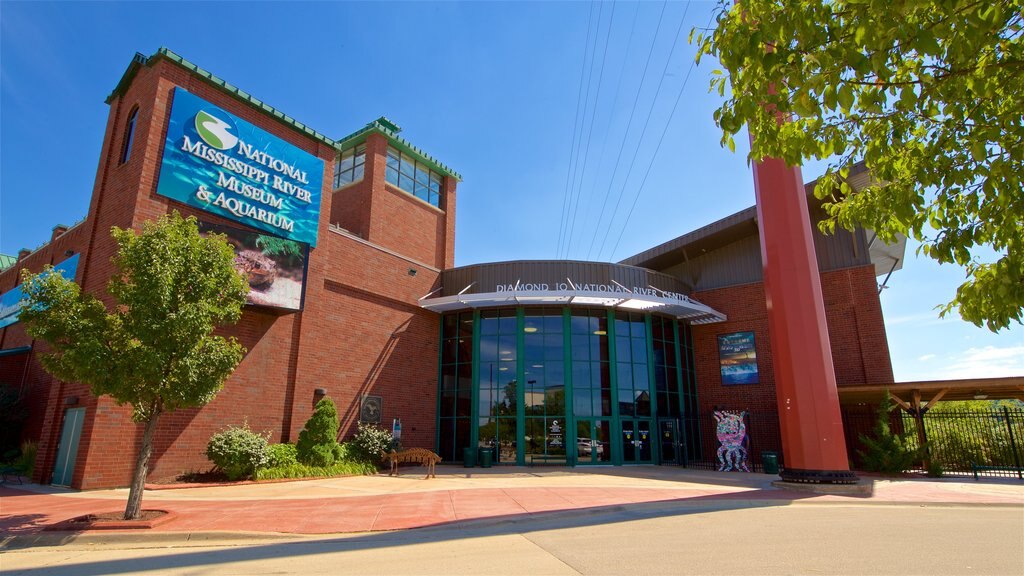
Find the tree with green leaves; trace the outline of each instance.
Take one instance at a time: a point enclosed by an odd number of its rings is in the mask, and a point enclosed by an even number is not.
[[[966,278],[951,301],[941,307],[940,317],[957,308],[964,319],[995,332],[1023,319],[1024,309],[1024,95],[1024,13],[1021,0],[798,0],[744,0],[720,3],[716,27],[696,34],[697,54],[716,56],[725,71],[715,70],[710,85],[727,99],[713,116],[723,133],[722,144],[734,149],[733,137],[746,124],[753,136],[749,159],[781,158],[794,167],[809,159],[827,160],[828,166],[814,193],[823,200],[828,217],[819,225],[824,232],[861,225],[874,230],[882,241],[893,242],[902,234],[921,242],[920,252],[940,262],[963,266]],[[863,159],[876,182],[855,191],[846,180],[852,165]]]
[[[94,295],[82,293],[78,285],[56,273],[22,273],[23,306],[20,316],[30,336],[50,343],[51,351],[40,357],[45,370],[62,381],[87,383],[96,396],[109,395],[120,405],[130,404],[134,421],[146,425],[137,456],[124,519],[138,518],[157,422],[162,414],[181,408],[201,406],[211,401],[246,353],[236,339],[213,335],[214,327],[237,323],[248,292],[247,280],[233,268],[234,250],[221,235],[200,236],[195,217],[183,218],[176,212],[153,222],[147,222],[139,234],[131,230],[111,229],[120,250],[113,260],[118,270],[110,280],[107,289],[116,302],[110,312]]]

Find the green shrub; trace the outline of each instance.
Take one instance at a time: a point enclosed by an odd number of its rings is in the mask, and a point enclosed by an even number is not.
[[[241,427],[231,427],[212,436],[207,446],[206,455],[212,462],[232,480],[253,476],[257,469],[266,466],[269,461],[268,440],[263,436],[250,430],[245,422]]]
[[[38,448],[38,444],[31,441],[24,441],[21,445],[21,450],[20,455],[13,461],[13,466],[20,471],[23,476],[30,478],[33,476],[34,469]]]
[[[359,423],[357,432],[352,439],[350,443],[352,454],[357,459],[376,464],[381,463],[383,454],[391,449],[394,441],[392,433],[388,430],[373,424]]]
[[[270,468],[289,466],[297,463],[297,447],[293,444],[286,443],[282,444],[273,444],[268,447],[268,461],[265,467]]]
[[[893,404],[887,391],[879,407],[878,418],[873,437],[861,435],[859,440],[865,445],[865,450],[857,450],[866,470],[881,473],[885,475],[897,475],[913,467],[919,457],[919,451],[909,439],[893,433],[890,428],[889,419]]]
[[[322,467],[333,465],[342,452],[337,440],[338,428],[338,417],[336,408],[332,400],[328,397],[324,397],[317,404],[312,415],[306,423],[304,428],[300,433],[297,445],[297,459],[299,463]]]
[[[367,462],[345,460],[326,467],[316,467],[297,463],[286,466],[260,469],[256,471],[255,478],[259,480],[267,480],[289,478],[310,478],[355,475],[371,475],[377,473],[377,466]]]
[[[940,462],[932,457],[929,462],[926,471],[927,476],[931,477],[936,478],[942,477],[945,472],[944,468]]]

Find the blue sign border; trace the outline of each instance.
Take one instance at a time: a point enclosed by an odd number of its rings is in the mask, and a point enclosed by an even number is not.
[[[267,233],[316,246],[323,184],[324,161],[179,87],[175,87],[156,193]]]
[[[0,329],[18,323],[20,312],[23,306],[22,300],[24,295],[19,285],[1,295],[0,296]],[[74,281],[76,277],[78,263],[80,254],[76,254],[66,259],[53,267],[53,271],[57,272],[67,279]]]

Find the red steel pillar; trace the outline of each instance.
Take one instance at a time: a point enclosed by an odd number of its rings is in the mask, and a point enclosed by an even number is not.
[[[799,167],[789,167],[783,160],[770,158],[755,164],[753,169],[767,308],[785,467],[781,475],[785,481],[820,483],[856,483],[858,479],[849,469],[834,369],[825,317],[820,277],[809,218],[806,194]]]

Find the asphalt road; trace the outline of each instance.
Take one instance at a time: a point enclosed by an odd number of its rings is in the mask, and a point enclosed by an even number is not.
[[[414,530],[335,537],[320,537],[214,534],[88,535],[57,545],[13,541],[0,556],[0,570],[4,575],[163,574],[519,574],[926,574],[931,575],[1024,574],[1024,507],[1012,506],[791,504],[757,506],[747,502],[694,505],[660,503],[593,512],[552,513],[505,522],[485,521]]]

